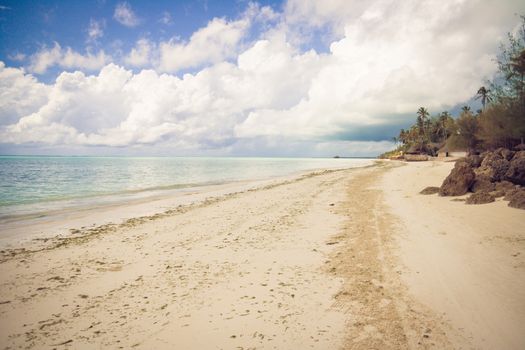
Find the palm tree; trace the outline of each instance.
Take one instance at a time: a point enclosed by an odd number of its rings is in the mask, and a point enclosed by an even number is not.
[[[483,105],[483,110],[485,109],[486,103],[491,101],[491,97],[489,96],[490,90],[485,88],[484,86],[483,86],[479,88],[477,92],[476,99],[481,99],[482,107]]]
[[[442,141],[446,140],[447,136],[447,127],[446,129],[448,119],[450,116],[450,115],[446,110],[439,115],[438,122],[438,133],[440,134],[441,138]]]
[[[425,134],[425,128],[427,125],[427,118],[429,115],[429,114],[426,108],[422,107],[420,107],[417,112],[418,117],[417,118],[417,122],[420,134]]]
[[[470,112],[471,109],[470,106],[465,105],[464,107],[463,105],[462,109],[461,107],[462,113],[466,113]]]

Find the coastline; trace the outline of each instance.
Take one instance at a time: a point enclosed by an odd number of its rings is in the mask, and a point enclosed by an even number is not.
[[[26,214],[0,218],[0,248],[15,247],[22,243],[27,244],[34,239],[47,239],[66,235],[72,230],[86,229],[109,224],[119,224],[136,217],[153,216],[174,208],[200,203],[208,198],[214,198],[267,186],[273,184],[289,181],[318,172],[347,169],[343,166],[334,167],[295,171],[287,175],[278,175],[248,180],[233,180],[210,184],[200,184],[196,186],[186,186],[176,189],[151,191],[147,190],[137,191],[137,196],[128,198],[125,193],[112,195],[96,196],[89,198],[79,198],[75,200],[82,203],[69,205],[68,200],[53,209],[54,202],[50,202],[51,209],[30,212]],[[355,168],[371,166],[369,164],[355,166]],[[370,158],[370,163],[375,162]],[[46,202],[40,205],[45,206]]]
[[[202,200],[149,216],[138,215],[119,224],[102,224],[50,240],[33,242],[35,249],[3,251],[0,292],[0,342],[6,346],[31,348],[47,346],[63,347],[148,348],[297,348],[466,348],[523,347],[525,259],[523,211],[506,207],[501,201],[479,206],[467,206],[444,197],[418,195],[423,187],[439,184],[454,164],[439,162],[412,163],[401,167],[400,163],[384,161],[370,167],[312,173],[299,177],[269,181],[254,188],[214,194],[202,193]]]

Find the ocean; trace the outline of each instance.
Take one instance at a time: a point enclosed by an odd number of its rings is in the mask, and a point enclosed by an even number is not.
[[[186,190],[203,186],[237,181],[262,179],[290,175],[308,170],[359,167],[373,163],[371,159],[342,158],[338,159],[326,158],[232,158],[216,157],[212,158],[196,157],[96,157],[28,156],[0,156],[0,223],[19,217],[39,217],[50,211],[58,211],[65,208],[118,203],[160,194],[167,191]]]

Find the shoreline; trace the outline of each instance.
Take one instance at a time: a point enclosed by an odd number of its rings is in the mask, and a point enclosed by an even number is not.
[[[319,172],[284,181],[271,181],[259,187],[213,197],[204,194],[201,202],[173,208],[150,216],[137,216],[121,223],[93,227],[50,240],[33,242],[35,250],[4,250],[0,268],[0,342],[6,346],[33,348],[52,346],[59,348],[100,347],[173,348],[204,349],[214,346],[220,348],[385,348],[399,349],[434,348],[522,348],[524,344],[525,296],[525,222],[522,210],[507,207],[500,201],[486,205],[470,206],[443,197],[418,195],[420,189],[441,182],[454,163],[434,162],[404,164],[385,161],[368,167]]]
[[[0,220],[1,233],[0,238],[0,249],[21,243],[27,244],[32,238],[47,239],[66,234],[73,230],[85,229],[110,224],[119,224],[135,217],[153,216],[175,207],[190,205],[212,198],[259,188],[270,185],[288,181],[292,181],[311,174],[327,171],[337,171],[349,169],[368,167],[374,164],[375,160],[370,159],[371,164],[356,166],[350,168],[342,167],[321,168],[294,172],[290,174],[247,180],[236,180],[177,189],[156,191],[141,191],[142,197],[127,199],[121,194],[93,197],[86,203],[68,208],[67,207],[18,215]],[[113,200],[96,204],[93,200],[102,198]],[[79,198],[80,202],[85,198]]]

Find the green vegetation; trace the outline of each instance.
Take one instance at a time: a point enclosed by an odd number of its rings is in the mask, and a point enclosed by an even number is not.
[[[521,16],[521,25],[517,34],[508,33],[508,44],[501,46],[501,51],[497,58],[498,71],[489,88],[483,86],[478,89],[475,98],[480,100],[483,108],[474,114],[469,106],[462,107],[460,114],[455,118],[445,111],[431,117],[426,108],[420,107],[416,113],[416,122],[407,130],[402,129],[399,134],[394,140],[399,146],[395,149],[379,157],[394,157],[407,152],[425,154],[436,156],[439,149],[465,149],[470,153],[493,149],[500,147],[511,148],[524,143],[525,133],[525,17]]]

